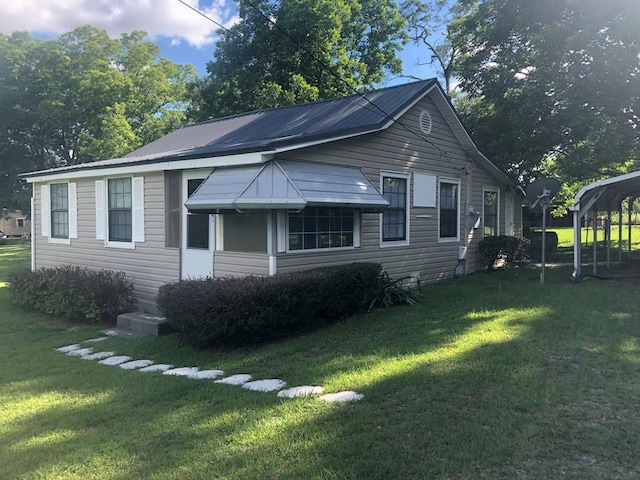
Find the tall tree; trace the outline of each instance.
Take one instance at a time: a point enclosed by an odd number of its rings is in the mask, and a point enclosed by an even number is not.
[[[26,33],[17,32],[9,36],[0,35],[0,107],[3,114],[0,118],[0,163],[0,206],[15,207],[22,187],[16,175],[26,171],[121,156],[185,123],[187,85],[196,79],[195,67],[176,64],[160,57],[158,46],[145,40],[146,33],[138,31],[122,35],[121,39],[112,39],[103,31],[86,25],[52,40],[38,40]]]
[[[459,105],[467,125],[482,148],[517,178],[524,180],[552,172],[569,182],[594,178],[623,171],[639,158],[640,132],[639,104],[640,90],[640,3],[636,0],[536,0],[462,0],[472,11],[456,23],[456,40],[465,51],[457,65],[456,74],[466,95]]]
[[[395,2],[391,0],[256,0],[252,2],[239,1],[238,9],[241,20],[228,31],[222,30],[215,51],[215,60],[208,64],[209,76],[194,87],[194,96],[200,100],[191,113],[199,120],[247,111],[335,97],[349,93],[355,88],[368,88],[383,81],[387,73],[399,73],[401,65],[397,53],[405,40],[404,21]]]
[[[404,0],[401,5],[402,14],[406,19],[410,37],[414,44],[424,47],[424,55],[429,58],[420,64],[435,65],[438,69],[438,74],[443,80],[445,90],[449,95],[453,94],[454,67],[456,61],[461,54],[464,46],[456,43],[454,34],[457,21],[464,14],[467,7],[466,3],[449,0]]]

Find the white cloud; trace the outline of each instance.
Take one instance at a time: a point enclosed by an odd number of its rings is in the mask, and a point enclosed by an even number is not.
[[[56,35],[68,32],[79,26],[89,24],[107,31],[111,37],[119,37],[121,33],[128,33],[134,30],[145,30],[152,40],[161,37],[172,39],[172,42],[185,42],[198,48],[213,43],[218,27],[213,23],[176,0],[64,0],[3,0],[0,9],[0,33],[8,34],[14,31],[27,31],[33,33]],[[184,0],[189,4],[217,22],[229,26],[238,21],[232,1],[218,0]]]

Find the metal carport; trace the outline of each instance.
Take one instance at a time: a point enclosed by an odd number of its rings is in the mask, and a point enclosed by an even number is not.
[[[607,232],[607,267],[610,267],[611,259],[611,213],[616,210],[619,214],[618,249],[618,262],[622,262],[622,240],[623,236],[622,223],[622,203],[625,199],[629,199],[628,206],[628,250],[629,260],[631,256],[631,218],[633,203],[636,198],[640,197],[640,171],[637,171],[590,184],[582,188],[575,197],[574,205],[570,209],[573,213],[574,239],[574,269],[573,276],[574,280],[579,280],[582,274],[581,255],[581,228],[582,220],[589,211],[593,212],[592,218],[594,235],[593,250],[593,274],[597,274],[597,239],[596,233],[597,211],[607,211],[607,222],[606,226]]]

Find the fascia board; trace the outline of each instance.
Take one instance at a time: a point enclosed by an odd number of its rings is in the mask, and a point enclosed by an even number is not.
[[[131,175],[170,170],[187,170],[203,168],[215,168],[227,166],[237,166],[263,163],[272,158],[272,151],[267,153],[257,152],[234,155],[183,160],[177,160],[139,165],[117,166],[107,166],[94,168],[88,167],[76,170],[55,172],[40,175],[36,174],[25,178],[28,183],[36,183],[54,181],[64,179],[77,179],[108,176],[116,176]]]

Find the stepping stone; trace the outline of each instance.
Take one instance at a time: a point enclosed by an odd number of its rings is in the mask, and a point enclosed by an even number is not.
[[[216,383],[226,384],[233,385],[241,385],[245,384],[251,380],[252,376],[248,374],[236,374],[216,381]]]
[[[92,348],[79,348],[81,349],[77,349],[67,352],[66,354],[67,356],[78,357],[82,357],[89,354],[93,353],[94,349]]]
[[[69,345],[57,348],[54,350],[63,353],[67,353],[81,348],[81,345],[77,344],[71,344],[73,345]]]
[[[318,397],[319,400],[325,401],[331,403],[351,401],[356,400],[361,400],[364,396],[353,391],[344,391],[340,392],[328,394]]]
[[[115,352],[101,351],[102,352],[98,352],[80,357],[84,360],[101,360],[112,356],[115,355]]]
[[[242,389],[243,388],[254,391],[267,392],[273,391],[280,390],[286,386],[286,382],[278,379],[264,379],[246,383],[242,385]]]
[[[191,376],[191,378],[198,379],[212,379],[224,375],[224,371],[220,370],[201,370],[203,371],[198,371]]]
[[[113,366],[130,361],[132,358],[128,356],[112,356],[110,357],[105,359],[98,362],[99,363],[104,365]]]
[[[150,366],[153,362],[154,361],[143,359],[141,360],[137,360],[119,364],[119,367],[126,370],[132,370],[136,369]]]
[[[278,392],[277,396],[283,398],[292,398],[310,396],[320,395],[324,393],[323,387],[317,386],[300,386],[282,390]]]
[[[90,339],[84,341],[84,343],[95,343],[103,341],[108,339],[110,337],[105,336],[101,336],[103,337],[99,337]]]
[[[181,368],[176,368],[168,370],[162,373],[165,375],[181,376],[185,376],[189,378],[195,378],[194,375],[200,370],[196,367],[179,367]]]
[[[142,368],[137,371],[142,372],[164,372],[173,368],[175,367],[173,365],[165,364],[154,364],[149,366]]]

